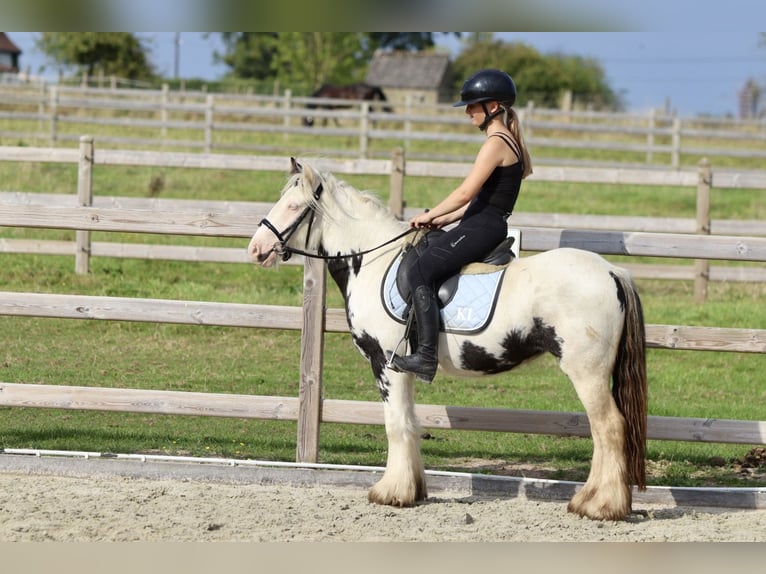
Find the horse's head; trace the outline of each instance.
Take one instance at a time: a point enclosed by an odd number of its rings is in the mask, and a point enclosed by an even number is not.
[[[290,254],[289,245],[305,245],[308,241],[310,229],[314,219],[316,204],[323,190],[324,179],[314,169],[291,158],[291,172],[287,183],[283,189],[280,198],[261,222],[248,246],[248,252],[253,262],[265,267],[273,266],[279,256],[286,260]]]

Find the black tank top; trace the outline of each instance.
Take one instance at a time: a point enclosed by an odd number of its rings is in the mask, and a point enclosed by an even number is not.
[[[520,161],[508,166],[497,166],[482,186],[475,200],[497,207],[507,214],[512,213],[519,194],[524,169],[522,155],[517,143],[504,133],[497,133],[491,135],[500,137],[518,157]]]

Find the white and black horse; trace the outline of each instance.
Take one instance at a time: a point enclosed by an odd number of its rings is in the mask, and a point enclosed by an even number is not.
[[[645,458],[647,401],[644,322],[640,298],[628,273],[596,254],[578,249],[560,248],[527,257],[518,258],[503,266],[493,315],[487,325],[464,332],[446,329],[440,336],[439,355],[440,371],[453,375],[480,376],[503,372],[546,352],[556,356],[560,369],[569,377],[588,416],[593,442],[593,456],[588,480],[569,502],[568,511],[597,520],[622,520],[631,510],[633,484],[645,489]],[[387,355],[399,346],[406,326],[388,310],[381,288],[392,266],[411,239],[406,224],[396,219],[381,201],[331,176],[292,160],[292,173],[279,198],[252,238],[247,249],[253,261],[267,268],[292,251],[327,258],[329,271],[344,297],[349,326],[355,346],[369,362],[383,401],[388,445],[386,472],[370,490],[369,501],[396,506],[411,506],[428,496],[420,446],[420,430],[414,407],[414,376],[389,369]]]

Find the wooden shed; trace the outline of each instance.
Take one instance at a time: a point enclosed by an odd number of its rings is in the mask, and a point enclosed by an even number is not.
[[[406,97],[411,95],[413,103],[435,104],[455,101],[456,95],[453,83],[453,72],[448,54],[428,52],[388,51],[377,51],[370,62],[366,78],[366,83],[381,86],[388,100],[395,105],[406,102]]]
[[[22,52],[10,39],[5,32],[0,32],[0,73],[19,73],[19,57]]]

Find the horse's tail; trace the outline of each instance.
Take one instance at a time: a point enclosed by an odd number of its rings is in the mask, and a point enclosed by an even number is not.
[[[637,485],[640,490],[646,490],[645,467],[647,411],[646,340],[643,309],[635,284],[627,272],[620,269],[613,273],[618,289],[618,295],[624,311],[624,326],[614,365],[612,393],[615,401],[626,422],[626,454],[629,477],[632,483]]]

